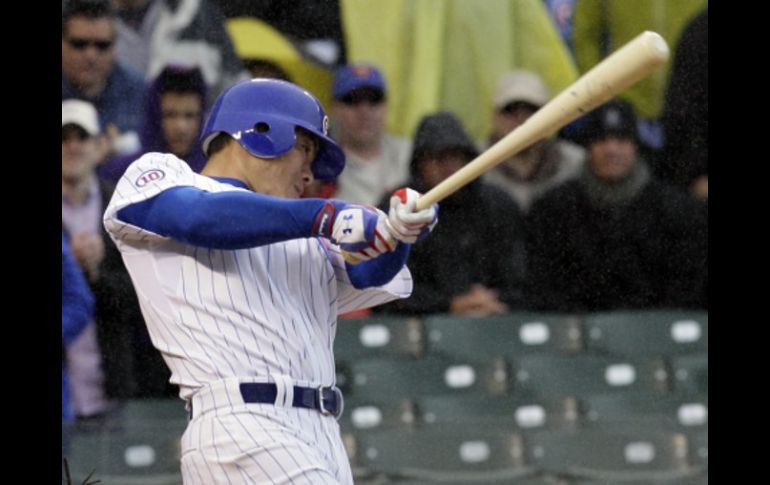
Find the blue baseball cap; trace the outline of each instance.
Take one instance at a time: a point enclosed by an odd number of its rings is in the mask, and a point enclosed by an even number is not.
[[[332,94],[333,98],[339,100],[352,91],[359,88],[368,88],[380,90],[384,95],[386,91],[385,79],[381,71],[372,65],[361,64],[342,66],[336,70],[332,87]]]

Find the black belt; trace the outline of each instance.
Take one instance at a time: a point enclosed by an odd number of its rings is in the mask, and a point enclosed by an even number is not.
[[[338,418],[343,412],[343,399],[341,391],[336,387],[324,387],[312,388],[293,386],[294,391],[293,396],[292,406],[317,410],[324,415],[330,415]],[[245,403],[265,403],[274,404],[277,396],[277,386],[272,383],[241,383],[239,386],[241,395]],[[192,405],[190,401],[190,418],[193,414]]]

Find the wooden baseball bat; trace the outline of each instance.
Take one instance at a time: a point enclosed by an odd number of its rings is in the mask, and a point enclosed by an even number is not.
[[[415,210],[423,210],[449,196],[498,164],[602,104],[649,74],[669,59],[669,48],[664,39],[655,32],[645,31],[633,39],[595,66],[536,112],[522,124],[462,168],[427,192],[418,199]]]

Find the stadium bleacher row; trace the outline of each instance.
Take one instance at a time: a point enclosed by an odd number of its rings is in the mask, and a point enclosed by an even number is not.
[[[519,313],[480,319],[442,315],[420,318],[382,317],[341,323],[335,346],[339,382],[346,395],[346,410],[340,422],[358,483],[592,483],[624,483],[635,480],[641,483],[704,483],[707,479],[708,395],[708,316],[706,312],[670,311],[637,311],[571,315]]]
[[[339,422],[358,485],[439,483],[581,485],[623,483],[707,484],[708,468],[708,313],[697,311],[630,311],[576,315],[517,313],[496,317],[474,318],[439,315],[419,319],[385,315],[339,322],[335,345],[338,384],[345,394],[345,411]],[[96,430],[74,431],[68,455],[75,482],[94,469],[103,483],[142,484],[179,484],[179,440],[187,421],[181,402],[151,400],[128,402],[116,422]]]

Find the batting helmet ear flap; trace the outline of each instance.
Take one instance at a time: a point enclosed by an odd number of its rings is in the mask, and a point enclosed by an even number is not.
[[[232,134],[233,138],[254,156],[265,158],[273,158],[281,155],[287,152],[294,146],[296,139],[295,126],[285,122],[277,122],[267,117],[262,117],[252,128],[245,130],[236,132]]]

